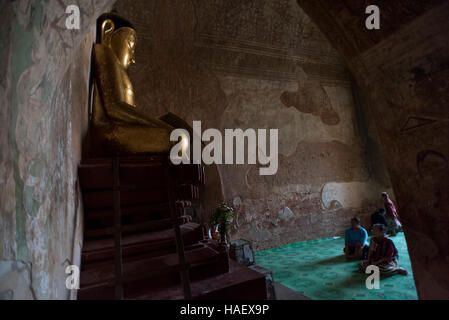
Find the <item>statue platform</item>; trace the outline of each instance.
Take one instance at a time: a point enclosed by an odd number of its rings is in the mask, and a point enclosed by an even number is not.
[[[80,288],[77,299],[197,299],[208,298],[234,299],[245,291],[250,299],[266,299],[265,281],[264,276],[247,268],[230,261],[226,246],[205,238],[205,227],[190,221],[189,217],[184,216],[184,209],[200,198],[199,186],[205,183],[204,168],[200,165],[172,165],[167,155],[119,157],[92,159],[83,161],[79,168],[79,176],[84,208],[84,240],[82,255]]]

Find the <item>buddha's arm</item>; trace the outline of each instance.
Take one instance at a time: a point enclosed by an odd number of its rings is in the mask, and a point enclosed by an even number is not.
[[[121,81],[118,62],[109,48],[98,44],[94,46],[93,59],[93,64],[96,84],[99,92],[106,115],[113,120],[131,124],[172,129],[169,125],[164,122],[149,116],[128,103],[124,102],[124,97],[123,86],[118,82]]]

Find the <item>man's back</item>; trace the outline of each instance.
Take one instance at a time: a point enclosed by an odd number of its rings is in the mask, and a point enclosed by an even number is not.
[[[363,244],[368,245],[367,240],[368,235],[366,231],[363,227],[360,227],[355,230],[351,227],[346,230],[345,235],[345,243],[348,244]]]

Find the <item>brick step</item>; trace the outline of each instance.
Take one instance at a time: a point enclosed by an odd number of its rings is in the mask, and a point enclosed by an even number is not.
[[[125,278],[124,289],[125,298],[131,296],[136,295],[136,292],[144,292],[150,289],[156,290],[180,284],[179,271],[181,266],[178,265],[178,257],[177,253],[172,253],[167,255],[155,257],[133,257],[129,259],[124,259],[123,264],[123,274]],[[229,260],[226,251],[219,252],[212,247],[205,244],[199,244],[196,248],[185,251],[186,260],[190,267],[189,275],[192,280],[198,280],[228,272],[229,268]],[[78,294],[78,299],[114,299],[114,289],[113,284],[115,272],[115,266],[113,260],[109,263],[102,263],[81,272],[80,287]],[[130,280],[126,280],[129,276]]]
[[[162,185],[145,188],[125,189],[121,186],[120,197],[121,208],[143,207],[147,206],[151,208],[165,202],[168,202],[168,196],[167,191],[164,186]],[[112,211],[113,201],[113,194],[112,189],[98,189],[96,190],[83,190],[83,204],[86,212],[105,211]],[[199,199],[199,190],[198,186],[187,184],[175,186],[175,195],[176,200],[194,200]]]
[[[174,230],[170,228],[170,229],[127,235],[122,236],[122,253],[124,257],[131,255],[139,254],[144,252],[175,248],[175,239]],[[111,236],[110,238],[85,241],[83,246],[82,257],[83,264],[89,263],[95,261],[99,261],[113,258],[115,253],[115,245],[114,240]],[[180,228],[183,239],[185,245],[193,244],[203,240],[203,229],[199,224],[193,223],[187,223],[180,226]]]
[[[163,202],[144,205],[129,206],[121,208],[121,216],[129,216],[148,215],[149,213],[154,214],[162,216],[169,216],[169,205],[168,201],[163,201]],[[99,209],[95,210],[89,209],[85,210],[84,219],[88,221],[92,220],[103,219],[113,219],[113,211],[111,207],[106,209]]]
[[[144,223],[150,221],[155,225],[150,228],[152,230],[160,230],[165,229],[173,225],[169,220],[170,218],[169,203],[165,201],[166,202],[157,203],[150,205],[140,205],[121,207],[121,224],[126,225]],[[85,213],[85,229],[93,232],[91,233],[95,238],[95,229],[102,229],[114,226],[114,218],[112,209],[98,209],[96,210],[87,210]],[[183,216],[185,208],[191,207],[192,203],[189,201],[178,201],[175,207],[177,216]],[[107,230],[106,234],[109,233]]]
[[[266,280],[264,275],[239,264],[231,259],[229,262],[229,271],[225,273],[212,276],[206,279],[195,280],[191,282],[192,299],[199,300],[212,300],[216,301],[225,300],[243,300],[250,301],[267,299],[266,290]],[[132,300],[184,300],[182,288],[178,285],[173,285],[168,287],[154,289],[148,288],[145,290],[134,290],[134,294],[129,294],[126,298]]]
[[[166,186],[166,183],[163,163],[160,161],[149,162],[146,158],[121,158],[119,168],[120,174],[120,187],[127,188],[142,188],[161,187]],[[80,185],[83,191],[110,189],[113,187],[113,168],[111,159],[96,159],[86,161],[80,165],[79,170]],[[177,184],[185,184],[200,185],[205,183],[205,176],[204,167],[197,165],[182,165],[180,166],[171,166]]]

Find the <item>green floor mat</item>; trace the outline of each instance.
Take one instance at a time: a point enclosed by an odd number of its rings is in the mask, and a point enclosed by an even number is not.
[[[282,247],[261,251],[255,253],[257,264],[273,271],[274,280],[312,299],[343,300],[416,300],[417,296],[406,243],[403,232],[392,238],[399,252],[399,265],[409,272],[408,276],[395,275],[385,278],[381,276],[380,289],[368,290],[365,285],[366,278],[370,276],[359,272],[357,266],[358,261],[347,261],[343,255],[344,237],[315,240],[290,244]]]

